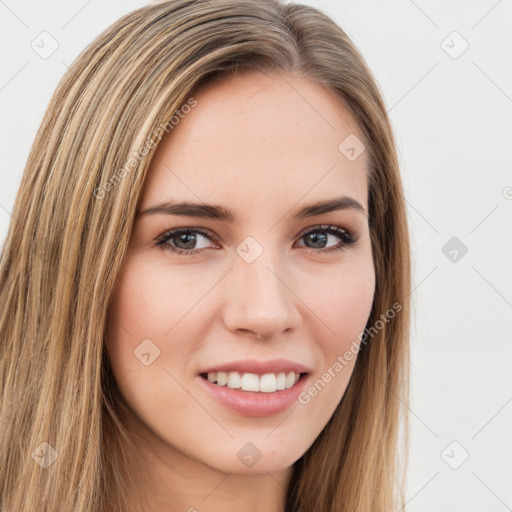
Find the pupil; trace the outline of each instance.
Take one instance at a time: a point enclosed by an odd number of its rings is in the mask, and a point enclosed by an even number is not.
[[[187,237],[192,237],[192,239],[188,241],[189,242],[189,246],[184,247],[180,247],[180,248],[187,249],[192,249],[194,245],[195,241],[195,235],[191,234],[180,234],[182,235],[178,235],[178,239],[180,242],[184,242],[186,245],[187,241]]]
[[[320,242],[326,243],[327,239],[327,236],[324,234],[313,233],[309,235],[313,242],[313,243],[317,243],[319,240],[320,238]],[[322,244],[321,247],[323,247]],[[317,248],[319,247],[314,247]]]

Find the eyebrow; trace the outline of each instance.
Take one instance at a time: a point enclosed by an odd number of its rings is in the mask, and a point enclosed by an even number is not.
[[[178,202],[171,200],[167,200],[154,205],[139,213],[137,216],[159,214],[187,216],[191,217],[206,218],[223,221],[234,222],[236,217],[234,212],[220,205],[202,204],[190,202]],[[367,215],[365,208],[359,202],[353,198],[348,196],[344,196],[318,202],[305,206],[298,211],[294,217],[298,219],[303,219],[335,211],[351,209]]]

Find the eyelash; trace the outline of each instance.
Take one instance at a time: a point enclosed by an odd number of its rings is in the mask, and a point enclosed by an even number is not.
[[[299,240],[308,234],[312,233],[325,232],[337,236],[343,241],[336,246],[326,249],[318,249],[303,247],[315,253],[327,253],[339,251],[351,246],[357,242],[357,238],[351,230],[332,225],[318,225],[307,229],[298,235]],[[203,229],[186,227],[187,228],[177,228],[164,233],[155,239],[157,246],[161,246],[162,249],[185,256],[194,256],[208,249],[193,249],[187,250],[178,248],[166,243],[171,239],[181,234],[198,233],[214,242],[218,243],[218,240],[207,231]]]

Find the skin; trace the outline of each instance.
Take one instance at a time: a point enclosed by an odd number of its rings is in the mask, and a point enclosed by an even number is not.
[[[196,93],[197,105],[162,139],[150,168],[142,195],[139,212],[169,198],[222,205],[236,212],[236,222],[161,214],[139,216],[111,299],[107,348],[116,380],[125,402],[123,421],[137,443],[138,488],[154,511],[282,511],[293,463],[303,455],[324,428],[344,394],[355,363],[355,357],[306,405],[295,402],[288,410],[266,417],[247,417],[231,411],[210,397],[198,383],[198,372],[208,366],[246,358],[265,360],[282,357],[306,364],[313,370],[311,383],[317,381],[353,343],[366,326],[376,288],[368,221],[367,154],[351,162],[337,148],[350,133],[364,139],[354,118],[331,91],[304,78],[254,73],[235,75]],[[166,244],[181,248],[196,247],[203,251],[195,256],[173,254],[155,243],[157,237],[179,227],[202,228],[212,233],[218,240],[196,235],[197,242],[183,245],[177,235]],[[344,195],[355,198],[366,210],[345,209],[298,220],[292,216],[303,205]],[[328,237],[322,246],[301,233],[320,224],[330,224],[355,231],[358,242],[339,251],[324,252],[342,242],[337,236],[322,232]],[[254,238],[264,250],[250,265],[235,250],[248,235]],[[146,367],[133,352],[147,338],[159,349],[161,354]],[[252,442],[263,456],[251,469],[242,464],[236,453],[248,442]]]

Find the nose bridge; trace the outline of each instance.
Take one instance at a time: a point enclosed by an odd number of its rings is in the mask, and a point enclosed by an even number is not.
[[[249,330],[266,337],[280,333],[289,328],[293,328],[296,324],[298,313],[296,309],[293,293],[289,288],[286,267],[283,263],[284,254],[280,254],[276,246],[265,246],[252,237],[247,237],[237,248],[229,278],[229,298],[225,308],[225,323],[230,330]]]

